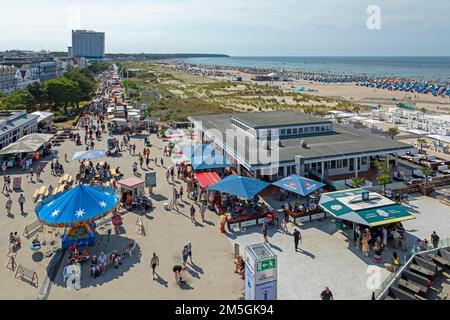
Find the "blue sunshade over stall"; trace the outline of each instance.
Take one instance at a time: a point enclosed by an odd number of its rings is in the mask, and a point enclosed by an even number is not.
[[[234,164],[229,162],[224,155],[214,155],[212,156],[204,156],[192,157],[190,160],[192,167],[195,171],[204,170],[217,169],[219,168],[234,167]]]
[[[83,185],[79,185],[59,195],[47,199],[37,206],[35,210],[40,221],[46,224],[59,227],[76,225],[82,222],[89,223],[103,216],[116,206],[119,199],[116,195],[114,189],[105,187]]]
[[[325,184],[294,174],[287,177],[277,181],[272,184],[286,190],[293,192],[302,196],[306,196],[319,189],[325,186]]]
[[[215,190],[221,192],[227,193],[233,195],[246,199],[251,199],[260,192],[271,184],[255,179],[241,176],[237,175],[231,175],[227,177],[211,186],[208,187],[208,189]]]
[[[85,151],[81,151],[77,152],[73,155],[72,160],[78,160],[93,159],[97,159],[104,158],[105,156],[105,151],[103,150],[89,150]]]

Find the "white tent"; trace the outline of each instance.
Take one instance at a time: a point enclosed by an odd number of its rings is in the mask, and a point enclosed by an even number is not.
[[[4,148],[0,151],[0,155],[14,154],[19,153],[29,153],[37,151],[40,148],[46,143],[47,143],[53,138],[53,134],[42,134],[34,133],[25,136],[16,141],[16,142],[11,144]]]

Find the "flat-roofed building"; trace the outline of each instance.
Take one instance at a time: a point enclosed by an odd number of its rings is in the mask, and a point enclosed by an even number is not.
[[[105,32],[97,32],[89,30],[72,30],[72,55],[75,57],[82,57],[95,59],[99,59],[104,57],[105,49]]]
[[[0,150],[7,146],[11,143],[15,142],[22,137],[29,134],[37,132],[38,124],[38,120],[39,116],[37,115],[28,114],[25,110],[13,110],[11,111],[0,111]]]
[[[204,141],[211,141],[233,161],[240,171],[245,170],[247,174],[258,178],[263,176],[269,180],[274,180],[296,173],[303,175],[308,171],[320,174],[323,178],[346,174],[353,174],[357,177],[359,173],[369,171],[371,166],[371,157],[387,155],[401,155],[414,150],[412,146],[392,140],[387,139],[333,123],[332,121],[296,111],[282,111],[278,112],[259,112],[236,114],[226,114],[199,116],[192,116],[188,118]]]

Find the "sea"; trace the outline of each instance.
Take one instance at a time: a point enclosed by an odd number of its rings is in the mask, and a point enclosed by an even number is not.
[[[232,56],[230,57],[196,58],[183,59],[185,63],[222,66],[270,69],[303,72],[311,72],[338,75],[363,75],[379,77],[398,77],[410,79],[415,79],[435,81],[450,81],[450,56],[442,57],[292,57],[262,57],[240,56]]]

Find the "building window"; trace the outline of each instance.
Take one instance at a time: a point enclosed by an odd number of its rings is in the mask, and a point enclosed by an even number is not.
[[[288,135],[292,134],[292,129],[287,129],[287,135]]]
[[[348,159],[343,159],[343,166],[344,168],[348,168]]]
[[[301,134],[303,133],[303,128],[298,128],[298,133]]]
[[[367,162],[367,157],[362,157],[361,160],[361,165],[367,165],[368,161]]]
[[[280,132],[281,135],[285,135],[286,133],[286,129],[281,129]]]
[[[309,133],[309,127],[305,127],[304,129],[304,133]]]
[[[332,161],[331,162],[331,169],[336,169],[336,161],[334,160]]]
[[[295,134],[297,134],[297,130],[299,129],[295,128],[293,130],[292,128],[292,133]]]

